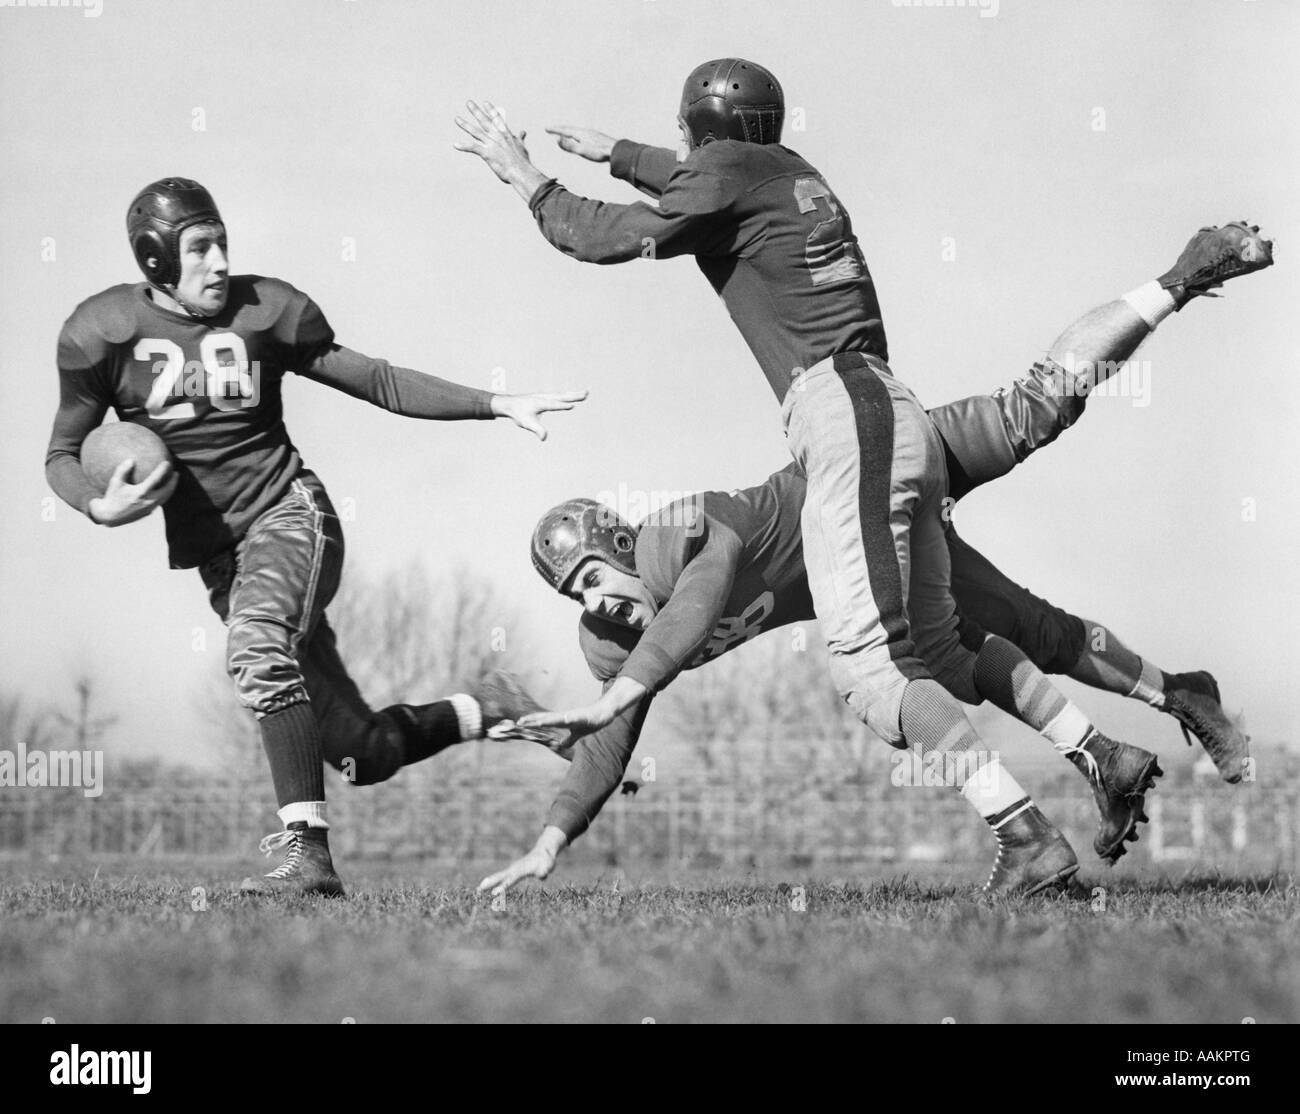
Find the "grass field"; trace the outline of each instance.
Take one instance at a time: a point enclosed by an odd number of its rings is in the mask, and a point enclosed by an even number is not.
[[[0,1022],[276,1022],[561,1021],[638,1022],[779,1021],[958,1022],[1276,1022],[1300,1020],[1300,890],[1287,874],[1232,878],[1210,873],[1107,877],[1105,899],[980,902],[966,872],[843,881],[741,877],[577,873],[509,894],[502,910],[472,892],[480,872],[389,868],[349,871],[350,901],[307,899],[259,904],[237,897],[231,884],[248,864],[0,864]]]

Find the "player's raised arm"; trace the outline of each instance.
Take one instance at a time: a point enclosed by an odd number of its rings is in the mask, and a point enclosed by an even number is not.
[[[468,102],[469,119],[458,117],[456,122],[468,138],[454,144],[456,149],[479,155],[501,180],[511,185],[528,204],[544,237],[557,249],[581,261],[608,264],[643,258],[670,258],[685,254],[704,254],[721,249],[735,236],[735,228],[724,216],[739,195],[739,184],[725,174],[694,166],[684,166],[675,173],[657,208],[640,202],[629,205],[610,204],[574,195],[534,167],[522,142],[523,132],[516,137],[497,108]]]
[[[666,188],[669,179],[680,161],[678,152],[665,148],[654,147],[624,139],[617,140],[599,131],[567,125],[554,125],[546,128],[548,133],[556,137],[557,145],[563,150],[597,163],[609,163],[611,175],[626,181],[653,198],[658,199]]]

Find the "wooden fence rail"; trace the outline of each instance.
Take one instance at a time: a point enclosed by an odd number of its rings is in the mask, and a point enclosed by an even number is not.
[[[647,787],[635,796],[616,796],[574,850],[583,857],[611,863],[640,861],[740,867],[790,865],[825,867],[877,862],[969,861],[985,858],[992,844],[987,833],[956,796],[902,791],[885,794],[854,786],[790,795],[695,781]],[[175,791],[153,786],[92,799],[68,789],[0,789],[0,855],[245,855],[275,823],[269,802],[241,788]],[[508,861],[528,847],[539,829],[547,796],[535,784],[470,781],[457,785],[394,784],[373,790],[337,793],[331,802],[332,842],[340,854],[351,857],[416,858],[445,862]],[[1294,870],[1300,845],[1300,796],[1293,790],[1255,788],[1233,791],[1217,786],[1151,798],[1150,821],[1128,862],[1242,862]],[[1090,847],[1095,820],[1090,798],[1079,795],[1041,800],[1039,805],[1063,828],[1081,853]]]

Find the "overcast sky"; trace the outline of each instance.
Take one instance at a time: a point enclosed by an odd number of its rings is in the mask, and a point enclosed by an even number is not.
[[[542,241],[521,201],[476,159],[453,151],[454,117],[467,97],[495,99],[525,129],[537,164],[577,191],[627,202],[635,192],[553,146],[542,127],[566,122],[672,146],[681,80],[701,60],[736,53],[772,68],[799,118],[784,140],[821,169],[850,213],[881,295],[894,370],[928,405],[991,389],[1016,377],[1075,315],[1164,271],[1199,225],[1251,217],[1277,238],[1279,266],[1169,320],[1141,351],[1137,396],[1100,399],[1058,444],[959,510],[962,534],[1040,594],[1109,626],[1166,669],[1212,668],[1258,739],[1293,733],[1297,619],[1295,447],[1300,431],[1294,326],[1300,235],[1295,62],[1300,6],[1276,0],[1029,2],[937,9],[874,1],[778,3],[673,0],[417,3],[346,0],[169,4],[106,0],[96,9],[0,8],[0,289],[0,360],[12,397],[0,415],[3,686],[40,699],[65,699],[74,670],[91,666],[108,684],[123,747],[198,759],[194,707],[224,638],[195,572],[168,571],[160,516],[110,533],[60,504],[50,522],[42,461],[57,400],[55,337],[76,303],[109,285],[138,278],[122,228],[127,201],[142,184],[170,173],[198,178],[213,191],[228,225],[233,271],[278,275],[314,296],[349,347],[474,385],[521,391],[591,388],[581,412],[553,417],[547,445],[503,423],[415,423],[292,377],[285,395],[290,434],[339,503],[349,499],[348,567],[375,572],[418,556],[436,570],[472,564],[533,620],[575,700],[592,693],[573,640],[574,612],[531,572],[526,545],[537,515],[567,496],[747,487],[787,462],[777,403],[724,310],[690,260],[596,268],[569,261]],[[1171,750],[1177,728],[1113,698],[1086,693],[1085,707]]]

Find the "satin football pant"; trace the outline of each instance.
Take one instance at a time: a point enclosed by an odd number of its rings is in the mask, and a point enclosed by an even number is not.
[[[324,759],[359,785],[385,780],[404,764],[403,734],[391,714],[370,709],[339,657],[334,634],[323,614],[338,588],[345,551],[340,522],[319,479],[303,470],[280,499],[259,516],[238,543],[200,568],[213,608],[228,628],[227,667],[242,704],[260,718],[296,703],[309,702],[321,733]]]
[[[898,721],[903,689],[913,680],[933,677],[961,701],[980,703],[974,682],[975,651],[985,635],[960,619],[950,589],[951,570],[945,531],[948,479],[943,442],[919,402],[880,360],[858,353],[841,353],[812,367],[795,379],[782,405],[790,451],[808,479],[801,522],[805,562],[814,608],[828,643],[832,679],[854,713],[889,743],[904,742]]]

